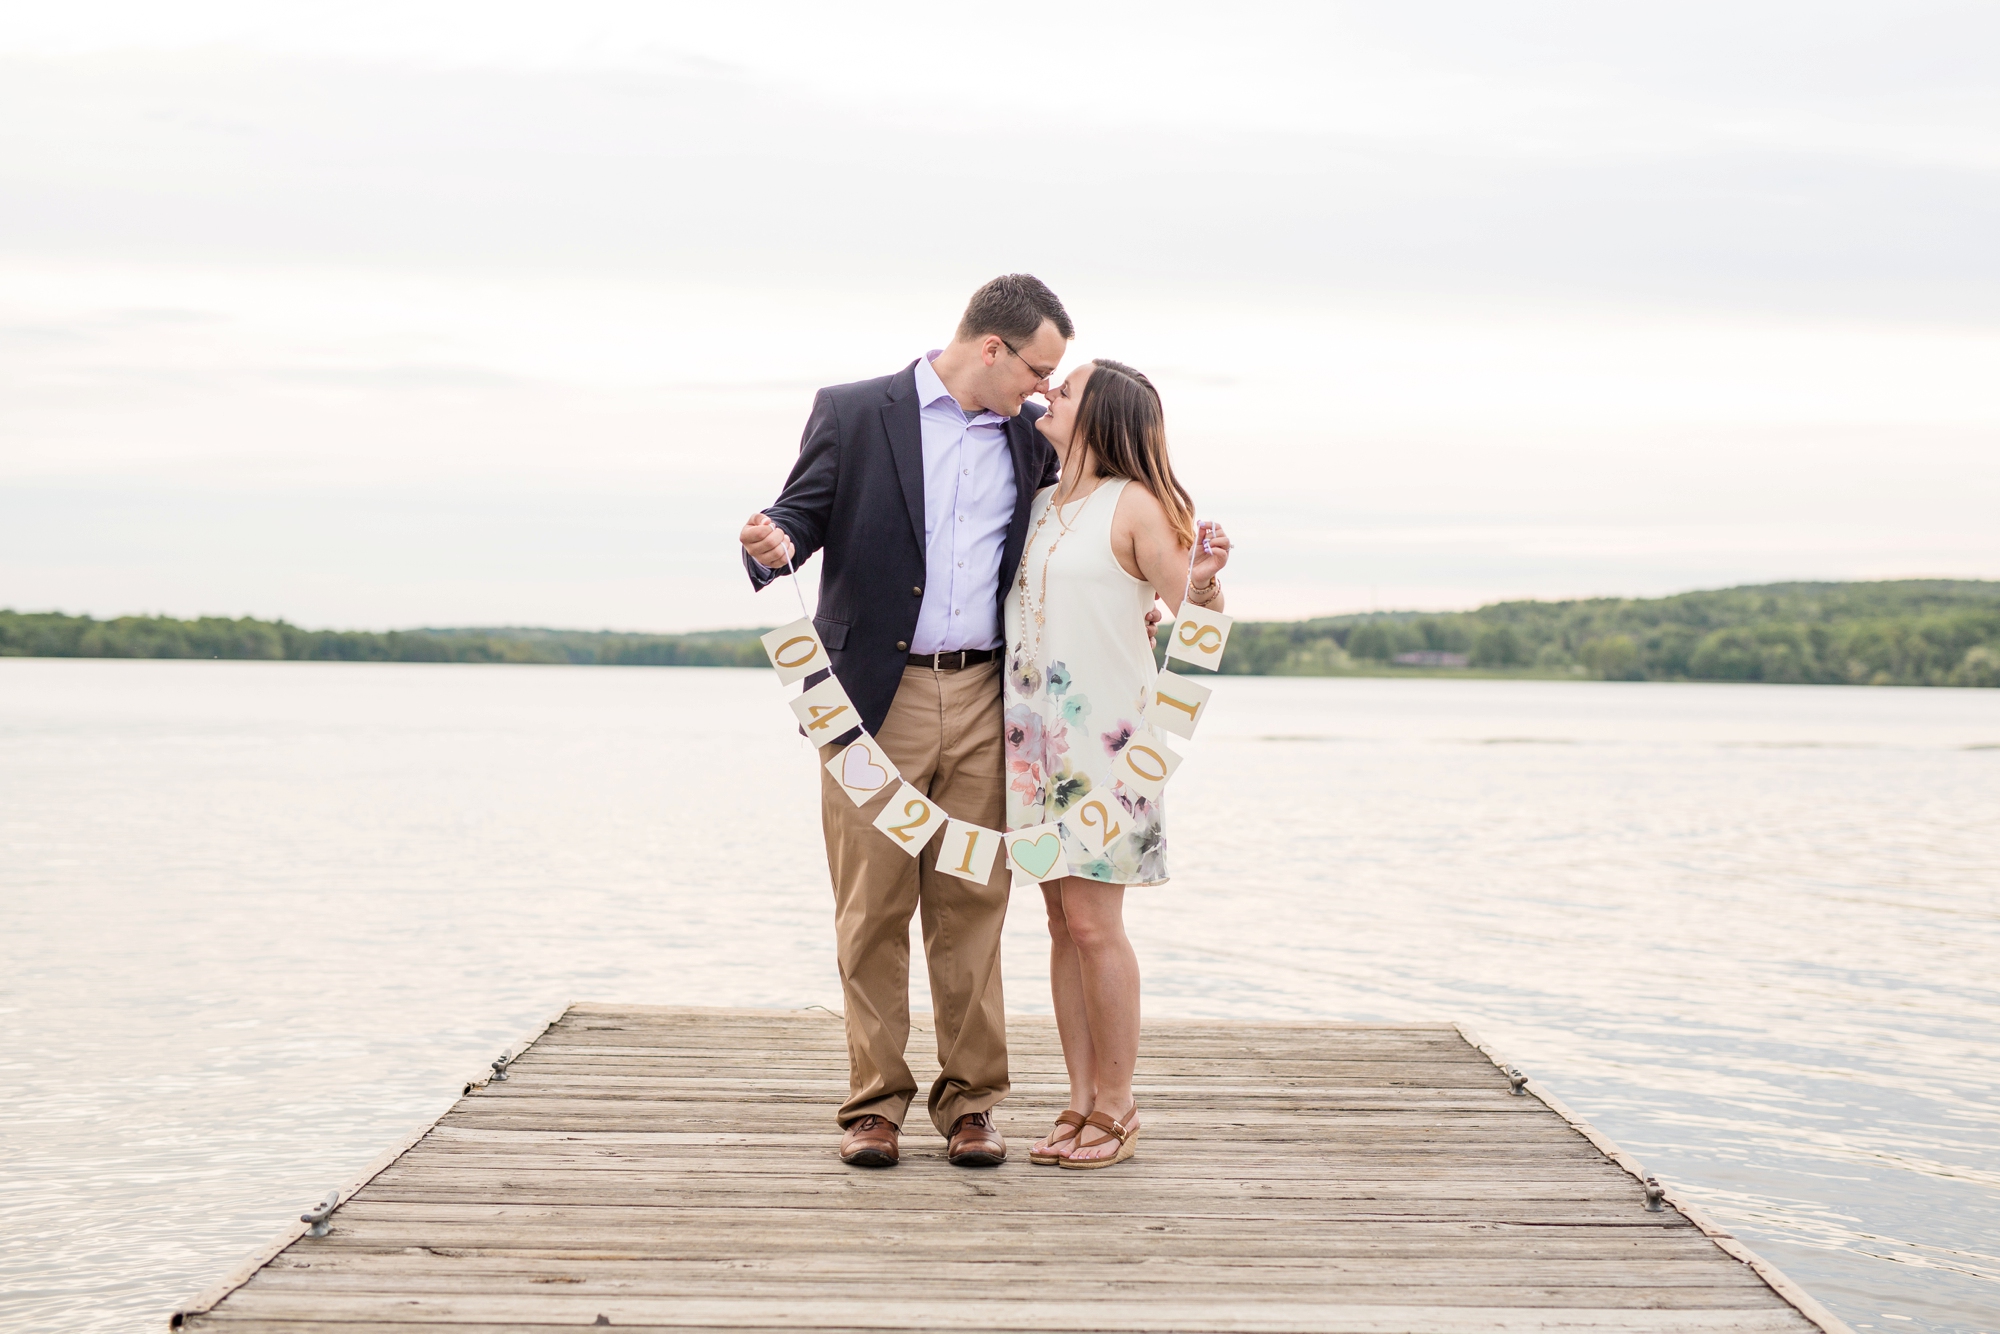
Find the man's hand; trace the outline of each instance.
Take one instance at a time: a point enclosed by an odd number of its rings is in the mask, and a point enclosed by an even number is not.
[[[785,531],[761,513],[751,515],[741,530],[739,539],[746,552],[766,569],[781,569],[791,562],[794,552],[793,544]]]
[[[1146,625],[1149,644],[1156,644],[1157,627],[1163,618],[1163,606],[1156,600],[1146,615]]]

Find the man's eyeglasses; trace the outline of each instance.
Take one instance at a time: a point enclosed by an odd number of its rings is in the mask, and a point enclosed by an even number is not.
[[[1024,357],[1019,350],[1002,337],[1001,341],[1008,351],[1028,369],[1035,374],[1038,384],[1047,384],[1051,379],[1056,368],[1052,367],[1046,371],[1035,366]]]

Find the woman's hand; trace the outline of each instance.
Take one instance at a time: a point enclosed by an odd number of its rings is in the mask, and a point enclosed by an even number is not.
[[[1198,521],[1190,583],[1194,589],[1201,589],[1212,584],[1217,575],[1227,565],[1232,543],[1219,523],[1212,521]]]

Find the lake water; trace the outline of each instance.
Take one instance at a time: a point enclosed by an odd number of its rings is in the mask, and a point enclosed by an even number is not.
[[[569,999],[838,1008],[814,766],[768,673],[690,670],[0,659],[0,1139],[0,1325],[11,1330],[146,1330],[454,1097],[463,1079]],[[1172,884],[1129,896],[1150,1011],[1156,1015],[1464,1020],[1860,1329],[2000,1330],[2000,691],[1227,678],[1170,799]],[[1047,1012],[1039,894],[1017,893],[1006,946],[1010,1006]]]

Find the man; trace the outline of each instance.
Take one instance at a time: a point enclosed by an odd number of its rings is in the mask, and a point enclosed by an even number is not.
[[[824,551],[816,627],[859,718],[906,779],[953,817],[1002,829],[1004,765],[1001,719],[1002,601],[1019,565],[1032,497],[1057,479],[1056,454],[1032,424],[1044,409],[1026,399],[1048,387],[1075,330],[1055,293],[1032,275],[996,277],[973,295],[951,343],[889,376],[818,391],[799,455],[779,501],[747,522],[739,536],[752,583],[761,590],[791,563]],[[907,1062],[909,921],[921,909],[941,1073],[929,1091],[928,1112],[956,1166],[997,1165],[1007,1153],[990,1111],[1009,1091],[999,947],[1011,883],[1003,858],[983,887],[936,871],[934,852],[913,859],[872,826],[883,799],[857,809],[829,774],[822,772],[822,819],[832,883],[850,1065],[850,1093],[839,1112],[844,1162],[887,1167],[899,1160],[899,1132],[917,1089]],[[852,738],[851,733],[821,748],[823,763]]]

